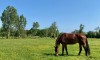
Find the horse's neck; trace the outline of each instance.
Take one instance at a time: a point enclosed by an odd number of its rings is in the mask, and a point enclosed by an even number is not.
[[[58,41],[58,40],[56,40],[55,45],[57,48],[60,44]]]

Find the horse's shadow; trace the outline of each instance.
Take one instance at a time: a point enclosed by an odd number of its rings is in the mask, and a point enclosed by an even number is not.
[[[44,53],[44,55],[49,56],[56,56],[54,53]],[[79,55],[68,54],[70,55],[63,54],[65,55],[60,54],[58,56],[77,56]]]
[[[43,53],[44,55],[49,56],[55,56],[55,54],[51,53]]]

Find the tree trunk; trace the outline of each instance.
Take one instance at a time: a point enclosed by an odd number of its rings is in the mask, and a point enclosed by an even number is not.
[[[10,35],[10,29],[8,29],[7,34],[7,39],[9,39]]]

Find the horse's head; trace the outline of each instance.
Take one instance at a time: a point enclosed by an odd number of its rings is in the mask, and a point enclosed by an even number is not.
[[[55,55],[58,56],[58,46],[55,46]]]
[[[59,52],[58,48],[61,42],[60,39],[61,41],[60,37],[61,33],[57,38],[55,42],[55,55],[58,56],[58,52]]]

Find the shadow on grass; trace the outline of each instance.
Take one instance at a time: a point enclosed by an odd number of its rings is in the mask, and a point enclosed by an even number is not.
[[[55,54],[49,53],[44,53],[44,55],[49,56],[56,56]],[[65,55],[59,54],[58,56],[77,56],[79,55],[75,55],[69,54],[70,55],[63,54]]]
[[[55,54],[49,53],[43,53],[44,55],[49,56],[55,56]]]

